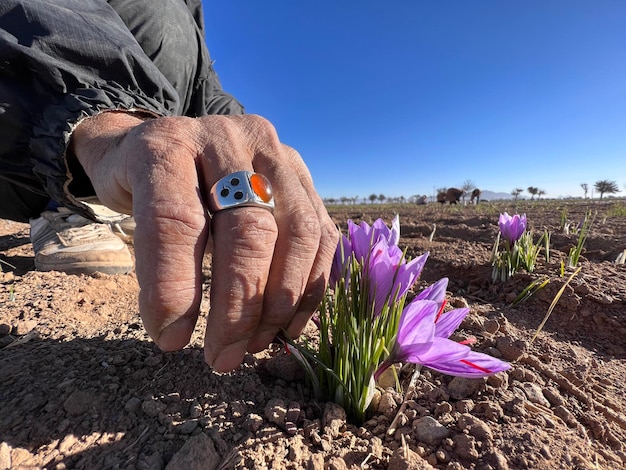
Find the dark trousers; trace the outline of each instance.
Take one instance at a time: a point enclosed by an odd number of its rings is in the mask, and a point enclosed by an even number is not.
[[[204,22],[200,0],[108,0],[109,5],[114,9],[140,45],[145,53],[177,91],[180,99],[180,107],[178,114],[193,117],[214,114],[242,114],[245,110],[233,97],[223,91],[217,75],[213,69],[211,59],[205,42]],[[31,218],[36,217],[49,205],[50,199],[47,195],[34,192],[26,187],[0,176],[0,218],[26,222]],[[87,178],[83,173],[74,177]]]

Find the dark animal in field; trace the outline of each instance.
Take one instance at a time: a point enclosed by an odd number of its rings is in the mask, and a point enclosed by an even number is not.
[[[437,202],[444,204],[447,202],[451,204],[458,204],[461,198],[465,193],[465,191],[460,189],[454,188],[449,188],[445,192],[441,192],[437,194]]]
[[[477,204],[480,202],[480,198],[482,193],[480,189],[476,188],[473,191],[472,190],[470,202],[473,203],[474,203],[474,198],[476,201],[475,203]]]

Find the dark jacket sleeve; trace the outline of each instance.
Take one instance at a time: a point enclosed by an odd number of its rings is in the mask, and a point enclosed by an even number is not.
[[[107,110],[135,110],[151,116],[175,115],[179,107],[178,97],[174,89],[144,53],[120,18],[106,2],[94,0],[1,0],[0,5],[0,175],[41,194],[48,194],[56,201],[73,207],[80,206],[68,190],[70,173],[65,156],[72,129],[83,119]]]

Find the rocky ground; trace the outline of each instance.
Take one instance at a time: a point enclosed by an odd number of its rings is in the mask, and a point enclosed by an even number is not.
[[[402,390],[382,386],[370,419],[360,427],[345,421],[343,409],[315,400],[291,358],[277,347],[247,358],[238,371],[217,375],[202,361],[202,318],[190,345],[182,351],[162,354],[144,332],[137,310],[137,284],[134,275],[77,276],[34,271],[27,225],[0,220],[0,468],[93,469],[107,468],[168,469],[266,468],[277,469],[443,469],[605,469],[626,468],[626,265],[614,262],[626,248],[626,203],[620,200],[582,202],[557,201],[482,203],[477,206],[401,205],[338,206],[328,209],[343,228],[348,218],[370,222],[381,216],[388,222],[399,212],[402,227],[400,244],[412,256],[431,252],[419,285],[420,289],[444,276],[450,278],[448,300],[452,306],[470,305],[471,310],[458,335],[478,338],[475,348],[512,362],[512,370],[487,379],[473,380],[453,378],[407,366],[401,368]],[[505,283],[491,283],[490,257],[496,235],[498,215],[502,211],[526,213],[531,226],[539,232],[547,229],[552,233],[550,263],[541,255],[534,274],[520,273]],[[574,270],[559,267],[578,237],[564,228],[565,221],[574,229],[589,208],[596,215],[581,261],[582,270],[570,281],[536,341],[531,340],[557,294]],[[514,306],[513,301],[531,281],[544,278],[550,282],[529,299]],[[210,286],[210,262],[206,259],[205,286]],[[206,315],[209,302],[205,299],[201,311]]]

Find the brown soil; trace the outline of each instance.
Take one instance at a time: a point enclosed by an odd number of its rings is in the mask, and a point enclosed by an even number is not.
[[[404,390],[383,389],[372,417],[360,427],[346,422],[342,410],[314,399],[290,357],[277,348],[246,358],[242,367],[229,374],[216,374],[202,361],[202,319],[189,347],[180,352],[162,353],[144,332],[137,310],[137,284],[134,275],[79,276],[34,271],[27,225],[0,220],[0,260],[13,265],[2,264],[0,305],[0,468],[126,468],[149,469],[205,468],[338,469],[351,468],[592,469],[626,468],[626,265],[613,262],[626,247],[626,206],[622,200],[599,203],[543,201],[532,203],[482,203],[477,206],[346,206],[329,209],[342,227],[348,218],[370,222],[381,216],[389,223],[396,212],[401,215],[401,244],[411,256],[431,252],[420,282],[420,288],[445,276],[450,278],[448,297],[452,305],[470,304],[471,313],[461,326],[460,336],[474,335],[477,349],[513,362],[512,370],[487,379],[473,380],[453,378],[423,369],[411,389],[412,366],[400,369]],[[491,282],[490,255],[496,235],[499,212],[526,212],[532,228],[552,231],[550,264],[542,256],[534,274],[520,273],[504,284]],[[530,341],[559,290],[573,271],[561,276],[560,263],[578,238],[559,229],[562,216],[573,222],[581,221],[587,208],[598,212],[581,261],[582,271],[570,282],[537,340]],[[549,284],[525,302],[512,307],[513,300],[533,279],[549,279]],[[210,285],[210,259],[206,259],[205,284]],[[206,316],[208,303],[205,299],[201,309]]]

